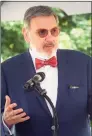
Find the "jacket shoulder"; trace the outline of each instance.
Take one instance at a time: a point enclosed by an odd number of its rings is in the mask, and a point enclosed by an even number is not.
[[[1,66],[4,67],[9,65],[10,67],[10,65],[15,66],[16,64],[16,66],[21,63],[22,63],[25,58],[25,56],[29,53],[27,52],[28,51],[24,52],[15,56],[13,56],[13,57],[6,60],[1,63]]]
[[[91,60],[91,57],[88,55],[80,51],[67,49],[59,49],[58,52],[60,52],[61,55],[62,53],[65,54],[70,58],[75,59],[79,59],[77,60],[81,59],[86,60]]]

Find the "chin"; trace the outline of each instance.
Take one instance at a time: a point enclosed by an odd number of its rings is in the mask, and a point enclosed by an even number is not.
[[[56,52],[56,49],[47,49],[49,50],[45,50],[45,54],[48,56],[52,56],[52,54]]]

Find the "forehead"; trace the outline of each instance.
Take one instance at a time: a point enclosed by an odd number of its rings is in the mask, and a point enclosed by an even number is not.
[[[31,23],[30,21],[30,25],[31,29],[35,29],[34,30],[41,28],[50,29],[57,26],[57,24],[56,20],[54,16],[38,16],[40,17],[36,17],[32,18]]]

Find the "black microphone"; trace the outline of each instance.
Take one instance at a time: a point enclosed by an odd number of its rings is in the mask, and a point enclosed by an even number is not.
[[[27,81],[24,86],[24,89],[27,89],[34,86],[35,84],[39,84],[38,83],[43,81],[45,77],[45,73],[43,72],[39,72],[35,74],[34,77]]]

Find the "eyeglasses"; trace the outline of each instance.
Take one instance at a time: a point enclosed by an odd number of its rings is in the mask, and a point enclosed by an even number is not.
[[[49,30],[45,29],[38,29],[37,31],[37,35],[38,34],[40,38],[43,38],[47,36],[49,32]],[[59,35],[60,31],[59,27],[55,27],[50,30],[51,35],[55,37]]]

